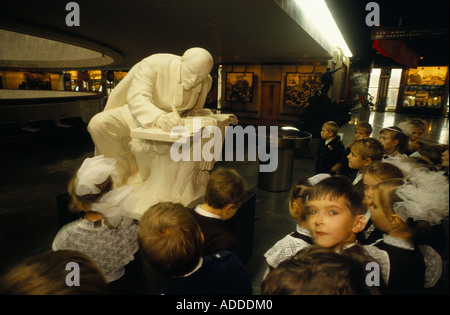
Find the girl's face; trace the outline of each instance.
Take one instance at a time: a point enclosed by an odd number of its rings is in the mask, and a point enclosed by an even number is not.
[[[371,174],[367,173],[365,173],[363,179],[364,190],[365,196],[365,201],[368,206],[372,205],[373,200],[373,196],[378,184],[382,181],[375,176]]]
[[[351,211],[347,205],[345,197],[341,197],[336,200],[330,200],[329,196],[325,196],[319,200],[312,200],[308,201],[308,222],[313,238],[315,244],[319,246],[335,250],[339,249],[341,245],[355,241],[355,233],[359,232],[363,229],[365,224],[361,226],[361,216],[352,217]]]
[[[372,204],[370,206],[371,218],[375,226],[381,231],[387,233],[390,231],[390,224],[385,212],[382,207],[380,200],[380,192],[377,188],[374,193],[373,200]]]
[[[393,140],[390,134],[386,132],[385,132],[380,135],[380,141],[382,144],[383,145],[385,154],[391,154],[395,152],[396,151],[396,147],[398,144],[398,140]]]

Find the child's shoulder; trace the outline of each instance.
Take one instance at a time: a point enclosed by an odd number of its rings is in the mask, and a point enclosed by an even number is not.
[[[265,253],[264,256],[268,264],[273,267],[277,267],[279,263],[291,257],[300,250],[304,248],[312,245],[312,239],[308,236],[304,238],[296,237],[293,232],[280,240]]]
[[[425,277],[425,282],[424,287],[429,288],[434,287],[440,278],[442,274],[442,259],[438,252],[431,247],[427,245],[419,245],[418,247],[423,257],[426,266]]]
[[[205,261],[211,261],[215,263],[226,263],[230,262],[231,263],[240,263],[240,261],[236,255],[232,252],[227,250],[222,250],[210,255],[203,257]]]
[[[345,151],[345,147],[339,136],[337,136],[331,140],[328,144],[328,145],[333,147],[342,149],[343,153]]]
[[[232,252],[227,250],[223,250],[212,254],[203,256],[203,266],[211,272],[218,272],[226,274],[232,274],[238,271],[240,272],[246,269],[238,257]]]

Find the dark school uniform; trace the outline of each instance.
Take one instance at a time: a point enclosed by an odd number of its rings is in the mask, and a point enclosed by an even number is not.
[[[339,162],[345,152],[345,148],[341,141],[339,136],[334,137],[329,143],[325,144],[325,140],[321,141],[315,165],[315,174],[323,173],[327,173],[331,174],[331,168]]]
[[[253,293],[251,284],[246,269],[236,255],[228,251],[223,251],[210,255],[204,256],[201,267],[190,275],[183,277],[170,278],[160,293],[166,295],[250,295]]]
[[[382,239],[372,245],[386,252],[389,257],[389,276],[385,290],[383,290],[382,294],[425,294],[425,289],[434,287],[442,273],[442,261],[440,255],[433,249],[429,246],[425,245],[416,246],[410,242],[390,236],[384,235]]]
[[[238,242],[228,228],[227,224],[222,220],[218,218],[213,218],[204,216],[198,213],[194,209],[192,212],[198,223],[201,229],[204,236],[204,241],[202,249],[202,255],[209,255],[221,251],[225,250],[233,252],[235,254],[237,254],[238,246]]]

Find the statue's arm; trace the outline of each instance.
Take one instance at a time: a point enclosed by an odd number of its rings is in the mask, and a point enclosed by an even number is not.
[[[131,82],[127,96],[127,101],[131,113],[141,126],[146,127],[154,126],[159,117],[166,112],[157,107],[154,103],[153,99],[154,85],[156,78],[156,74],[148,62],[141,62],[137,69]]]

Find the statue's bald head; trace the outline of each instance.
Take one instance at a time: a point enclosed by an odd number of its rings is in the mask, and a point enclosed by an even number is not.
[[[187,64],[191,70],[201,75],[209,74],[211,72],[213,65],[213,59],[210,53],[207,50],[197,47],[186,50],[182,57],[182,62]]]
[[[181,59],[181,77],[184,89],[189,90],[195,86],[203,82],[208,76],[212,69],[214,63],[211,55],[206,49],[196,47],[186,50]]]

